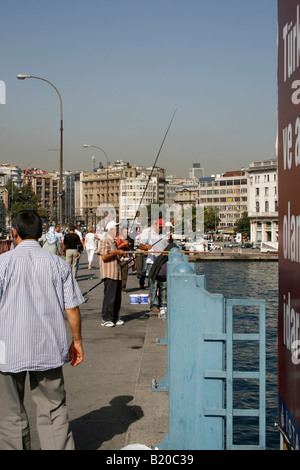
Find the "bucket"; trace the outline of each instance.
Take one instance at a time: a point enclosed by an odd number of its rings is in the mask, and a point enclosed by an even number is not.
[[[148,294],[142,294],[144,295],[140,295],[140,303],[143,304],[148,304]]]
[[[137,295],[133,294],[135,295],[130,295],[130,304],[139,304],[140,298],[140,297],[141,296]]]

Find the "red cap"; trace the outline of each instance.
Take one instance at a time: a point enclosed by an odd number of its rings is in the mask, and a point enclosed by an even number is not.
[[[164,219],[161,218],[156,220],[156,224],[158,224],[160,226],[164,226],[165,224],[165,223]]]

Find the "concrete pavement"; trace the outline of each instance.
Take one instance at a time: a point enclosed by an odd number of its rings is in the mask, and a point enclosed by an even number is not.
[[[127,445],[139,443],[151,448],[161,443],[168,432],[169,408],[167,392],[152,392],[152,379],[162,380],[167,372],[167,347],[157,345],[155,340],[164,338],[166,333],[166,322],[149,310],[149,305],[138,304],[134,305],[130,304],[130,295],[143,292],[148,293],[149,289],[140,291],[137,276],[130,273],[127,282],[127,295],[122,295],[122,304],[120,316],[126,323],[122,326],[110,328],[101,327],[101,311],[103,295],[103,283],[87,294],[89,300],[80,307],[83,321],[83,335],[85,359],[82,364],[74,368],[69,365],[63,366],[67,393],[67,407],[77,450],[118,450]],[[83,294],[100,281],[98,260],[95,254],[92,271],[87,269],[87,259],[84,252],[80,260],[77,280]],[[35,410],[31,400],[29,386],[27,386],[25,402],[30,421],[33,450],[40,448],[35,422]]]

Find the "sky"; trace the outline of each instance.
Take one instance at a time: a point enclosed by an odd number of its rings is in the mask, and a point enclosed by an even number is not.
[[[137,165],[152,166],[158,156],[157,165],[165,168],[168,175],[186,178],[193,163],[201,163],[205,176],[248,167],[250,162],[275,158],[275,146],[277,126],[277,0],[104,0],[12,0],[1,3],[1,23],[0,34],[1,46],[0,79],[6,86],[6,103],[0,105],[0,162],[38,168],[59,171],[59,152],[51,149],[59,149],[60,135],[60,106],[57,92],[48,83],[35,79],[17,80],[17,74],[28,74],[48,80],[56,87],[62,97],[64,133],[64,170],[93,170],[93,155],[97,166],[100,161],[106,166],[106,158],[99,149],[84,149],[82,144],[91,144],[103,149],[111,163],[121,158]],[[175,111],[175,117],[159,154],[165,134]]]

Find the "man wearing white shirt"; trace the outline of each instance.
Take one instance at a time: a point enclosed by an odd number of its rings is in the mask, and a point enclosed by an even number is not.
[[[153,228],[147,231],[146,230],[142,232],[139,248],[142,250],[148,251],[148,254],[146,262],[148,266],[148,272],[157,257],[161,254],[156,252],[163,252],[168,244],[168,233],[164,231],[165,221],[160,218],[155,221]],[[166,289],[166,282],[154,281],[149,277],[150,299],[150,309],[154,312],[159,312],[160,308],[164,308],[167,306]],[[157,295],[157,291],[159,291],[159,295]]]

